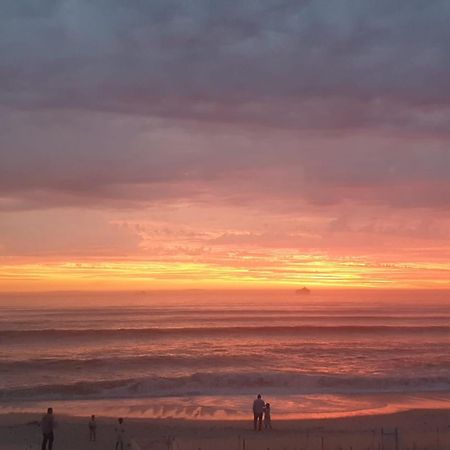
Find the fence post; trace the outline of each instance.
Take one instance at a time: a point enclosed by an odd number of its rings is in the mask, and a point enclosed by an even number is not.
[[[399,450],[399,440],[398,429],[396,426],[395,431],[395,450]]]

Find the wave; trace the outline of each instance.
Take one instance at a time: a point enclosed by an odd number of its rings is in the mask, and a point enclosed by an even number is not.
[[[40,358],[25,360],[0,360],[0,372],[27,371],[31,372],[40,370],[56,372],[58,371],[67,372],[71,372],[75,370],[94,370],[104,368],[114,368],[121,367],[127,370],[134,370],[147,367],[158,368],[163,366],[178,367],[190,367],[195,364],[196,367],[229,367],[234,364],[255,363],[255,357],[250,355],[225,355],[221,354],[220,356],[212,355],[152,355],[132,356],[100,357],[79,359],[67,358]]]
[[[266,394],[324,394],[381,393],[394,392],[398,393],[434,391],[450,391],[450,376],[420,377],[415,378],[395,377],[318,375],[273,372],[265,374],[252,372],[228,373],[200,373],[185,376],[133,378],[70,383],[66,384],[53,384],[3,389],[0,394],[0,401],[51,399],[63,400],[126,398],[144,398],[178,396],[225,395],[253,394],[260,391]]]
[[[12,330],[1,330],[0,339],[26,339],[49,338],[53,339],[62,338],[81,338],[140,337],[149,336],[153,337],[176,336],[184,336],[193,337],[201,335],[258,335],[263,336],[272,335],[297,335],[320,334],[421,334],[437,333],[450,335],[450,326],[414,326],[368,325],[350,325],[326,326],[305,325],[301,326],[249,326],[219,327],[184,327],[162,328],[155,327],[145,328],[121,328],[99,329],[62,329]]]

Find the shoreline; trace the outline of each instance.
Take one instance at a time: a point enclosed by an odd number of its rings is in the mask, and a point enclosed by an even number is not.
[[[434,450],[445,449],[450,446],[450,408],[446,409],[419,409],[387,414],[334,418],[283,420],[273,420],[273,430],[253,431],[253,422],[251,417],[247,420],[162,419],[124,418],[131,448],[142,449],[205,450],[209,449],[242,450],[245,444],[245,450],[256,450],[264,444],[264,449],[285,448],[289,450],[330,450],[355,448],[378,450],[382,441],[384,450],[395,450],[395,430],[397,430],[398,449]],[[55,414],[58,425],[55,431],[55,447],[59,449],[74,450],[90,448],[100,450],[114,448],[114,430],[115,418],[98,416],[98,442],[88,442],[87,429],[88,413],[84,417],[59,414],[55,409]],[[39,420],[42,414],[13,413],[0,415],[0,440],[3,450],[17,450],[25,448],[37,448],[40,441],[40,429],[31,422]]]
[[[100,416],[113,418],[120,416],[147,420],[158,419],[222,421],[238,421],[247,419],[252,400],[252,396],[237,394],[233,396],[228,395],[177,397],[127,398],[81,399],[70,399],[62,400],[52,399],[32,401],[14,400],[0,403],[0,414],[38,414],[50,405],[57,411],[64,411],[67,416],[77,417],[82,416],[87,412]],[[388,392],[373,394],[342,394],[280,395],[267,395],[267,399],[273,405],[272,417],[279,421],[325,419],[339,419],[349,417],[381,416],[415,410],[450,410],[450,393],[446,391],[430,392],[417,391],[413,393]]]

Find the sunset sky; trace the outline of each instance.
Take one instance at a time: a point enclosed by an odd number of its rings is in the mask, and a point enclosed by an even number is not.
[[[369,0],[332,2],[319,0],[177,1],[2,0],[0,7],[0,291],[197,288],[314,287],[450,288],[450,3],[446,0]]]

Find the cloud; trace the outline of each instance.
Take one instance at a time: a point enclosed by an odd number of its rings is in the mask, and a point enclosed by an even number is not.
[[[273,0],[266,2],[183,2],[172,0],[146,2],[47,0],[39,3],[2,1],[0,19],[0,208],[4,210],[75,206],[127,208],[170,201],[215,202],[244,206],[255,203],[277,209],[296,210],[308,205],[329,206],[348,201],[397,207],[448,207],[450,156],[449,148],[450,98],[448,50],[450,8],[447,1],[378,1],[342,2]]]
[[[427,207],[448,208],[450,195],[450,154],[447,140],[441,137],[415,137],[367,133],[329,134],[267,129],[246,130],[236,126],[203,126],[193,123],[93,112],[81,114],[77,111],[17,111],[12,115],[3,109],[0,124],[0,210],[14,210],[56,207],[129,208],[176,203],[212,205],[226,205],[287,213],[301,211],[306,207],[328,207],[349,201],[362,205],[383,205],[402,208]]]
[[[390,253],[441,258],[437,249],[447,241],[450,200],[450,108],[449,3],[443,0],[333,2],[280,0],[218,2],[159,0],[148,2],[129,1],[45,0],[41,2],[6,0],[0,6],[0,206],[3,255],[83,254],[110,254],[186,260],[223,261],[236,248],[236,258],[268,252],[309,251],[336,255]],[[78,229],[79,216],[86,220]]]
[[[32,260],[37,257],[50,261],[54,258],[60,258],[62,254],[67,258],[84,258],[89,257],[100,258],[123,257],[131,252],[135,252],[139,244],[139,239],[125,228],[112,222],[108,214],[101,212],[91,212],[87,214],[82,210],[77,209],[67,210],[55,209],[51,211],[23,211],[12,214],[3,214],[0,223],[0,258],[4,264],[11,258],[28,258]]]
[[[75,108],[130,113],[169,118],[184,118],[211,121],[268,125],[298,129],[330,129],[381,128],[447,133],[450,114],[450,88],[447,82],[450,65],[448,53],[450,7],[445,0],[427,1],[343,1],[332,5],[325,1],[184,2],[172,0],[140,2],[69,0],[18,3],[11,0],[2,3],[0,42],[1,59],[0,74],[0,101],[12,107],[37,108]]]

